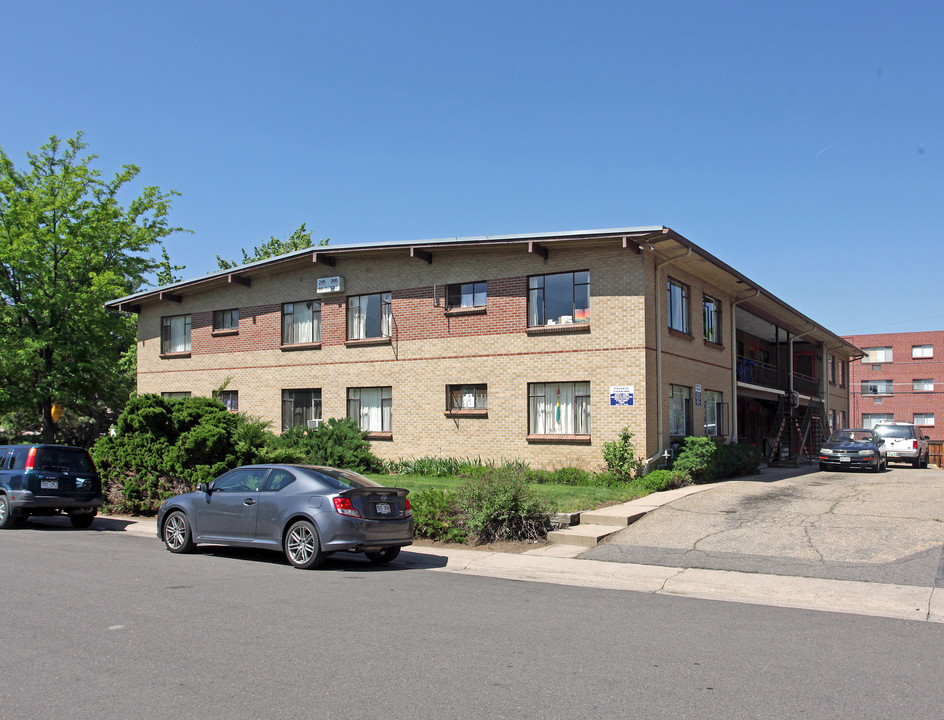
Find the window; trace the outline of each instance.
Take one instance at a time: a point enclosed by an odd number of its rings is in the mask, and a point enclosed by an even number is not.
[[[295,480],[295,476],[289,471],[282,469],[273,469],[268,478],[263,489],[265,492],[277,492],[288,486]]]
[[[589,270],[548,275],[530,276],[529,281],[528,310],[528,326],[563,325],[589,322]]]
[[[229,411],[238,411],[238,391],[232,390],[224,390],[219,392],[218,398]]]
[[[361,429],[368,432],[392,432],[392,390],[390,386],[382,387],[348,388],[348,417],[356,421]]]
[[[890,422],[894,421],[894,413],[864,413],[862,416],[862,423],[864,428],[871,428],[878,424]]]
[[[213,331],[238,330],[239,322],[239,309],[230,309],[228,310],[216,310],[213,314]]]
[[[836,365],[835,358],[832,354],[827,354],[827,375],[829,383],[836,383]]]
[[[912,347],[912,358],[933,358],[933,345],[916,345]]]
[[[871,348],[862,348],[866,353],[862,360],[862,364],[873,364],[888,363],[893,361],[893,354],[892,347],[875,347]]]
[[[373,338],[390,337],[392,316],[391,307],[391,292],[381,293],[348,297],[348,339],[352,340]]]
[[[723,393],[717,391],[708,390],[704,391],[703,399],[705,411],[705,422],[704,427],[705,435],[710,436],[721,436],[727,434],[724,411],[725,407],[723,401]]]
[[[215,492],[259,492],[269,468],[237,468],[215,480],[212,485]]]
[[[184,399],[188,399],[192,396],[190,391],[171,391],[169,392],[162,392],[161,397],[165,399],[176,400]]]
[[[668,327],[683,333],[690,333],[689,314],[689,287],[669,277],[667,284],[668,301],[667,305],[668,315]]]
[[[838,365],[839,375],[839,387],[845,387],[846,383],[846,361],[839,361]]]
[[[447,386],[447,411],[468,410],[487,410],[487,384],[468,384],[466,385],[451,385]]]
[[[175,316],[166,316],[162,318],[161,343],[161,354],[191,352],[191,316],[187,314]]]
[[[460,308],[485,307],[487,303],[487,283],[484,281],[460,284],[451,284],[447,286],[447,309]]]
[[[934,427],[934,413],[914,413],[913,418],[913,424],[917,426],[921,426]]]
[[[670,385],[669,411],[670,435],[675,436],[682,436],[691,435],[691,388],[684,386]]]
[[[309,420],[321,419],[322,410],[321,389],[282,390],[282,432],[297,426],[307,427]]]
[[[320,329],[321,315],[321,300],[311,300],[302,302],[287,303],[283,305],[282,316],[282,345],[309,343],[318,343],[321,339]]]
[[[862,395],[893,395],[893,381],[889,380],[870,380],[868,381],[862,381],[861,388]]]
[[[536,435],[573,434],[590,435],[590,382],[553,382],[551,383],[530,383],[528,387],[529,395],[529,434]]]
[[[913,392],[934,392],[934,383],[933,379],[915,379],[913,382]]]
[[[721,315],[721,301],[706,295],[703,299],[704,331],[704,340],[718,344],[722,344]]]

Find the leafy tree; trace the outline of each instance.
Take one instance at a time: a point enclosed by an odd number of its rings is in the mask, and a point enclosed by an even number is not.
[[[136,319],[103,310],[103,302],[135,291],[143,284],[145,275],[159,267],[148,253],[176,228],[168,225],[167,218],[174,193],[147,186],[124,207],[118,197],[140,171],[135,165],[126,165],[109,180],[91,165],[97,156],[82,153],[86,147],[80,132],[64,141],[53,135],[36,153],[27,153],[28,168],[20,171],[0,148],[0,348],[0,415],[25,417],[34,430],[41,425],[43,441],[53,442],[56,429],[51,410],[55,402],[79,417],[119,411],[134,387],[134,372],[119,371],[123,357],[136,341]]]
[[[273,236],[267,241],[263,241],[253,249],[253,254],[249,255],[244,248],[242,252],[243,258],[241,262],[234,260],[227,260],[217,255],[217,262],[220,269],[224,270],[304,249],[314,246],[311,235],[311,231],[306,229],[306,224],[302,223],[290,236],[287,240],[283,241]],[[318,241],[318,246],[327,246],[329,242],[328,237]]]

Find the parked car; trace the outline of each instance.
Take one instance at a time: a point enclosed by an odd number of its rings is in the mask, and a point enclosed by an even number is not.
[[[66,513],[75,528],[88,528],[104,502],[99,475],[90,456],[84,448],[41,444],[37,445],[0,445],[0,528],[10,528],[17,520],[24,520],[32,515],[53,515]]]
[[[833,469],[864,468],[879,472],[887,468],[887,453],[885,440],[871,429],[857,428],[859,429],[842,429],[834,431],[820,449],[819,456],[819,466],[821,470]]]
[[[909,462],[916,468],[927,467],[929,460],[929,438],[922,433],[920,429],[911,423],[901,422],[887,422],[874,425],[873,429],[877,434],[885,439],[888,452],[888,461],[896,461]]]
[[[402,547],[411,545],[413,537],[413,516],[407,490],[382,486],[355,472],[329,467],[275,464],[243,466],[227,472],[208,484],[202,482],[196,491],[176,496],[162,503],[157,516],[158,535],[169,551],[176,553],[189,552],[199,543],[220,544],[281,550],[293,566],[305,569],[317,567],[327,556],[340,551],[363,552],[373,563],[386,563],[396,558]]]

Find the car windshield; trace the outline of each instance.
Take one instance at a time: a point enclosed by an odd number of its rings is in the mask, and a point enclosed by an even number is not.
[[[322,467],[308,467],[307,469],[319,479],[335,489],[341,490],[364,487],[381,487],[381,485],[357,473],[351,471]]]
[[[67,472],[93,472],[94,469],[86,451],[81,449],[53,447],[43,447],[37,449],[34,465],[34,469]]]
[[[830,437],[828,441],[834,443],[847,442],[866,443],[873,442],[873,437],[870,432],[862,430],[842,430],[834,432]]]
[[[904,438],[909,439],[914,437],[913,427],[907,426],[898,426],[889,425],[885,426],[875,426],[875,432],[881,436],[889,438]]]

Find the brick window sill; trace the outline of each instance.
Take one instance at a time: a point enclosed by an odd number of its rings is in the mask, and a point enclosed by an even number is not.
[[[691,333],[686,332],[677,330],[672,327],[667,328],[669,335],[685,339],[690,340],[690,341],[694,339]]]
[[[568,324],[545,326],[536,326],[527,328],[527,335],[532,336],[579,333],[589,333],[591,328],[590,323],[575,323]]]
[[[306,343],[288,344],[280,345],[279,349],[284,352],[291,351],[320,350],[321,348],[321,342],[315,343]]]
[[[480,315],[487,315],[487,309],[484,305],[478,307],[454,308],[446,310],[444,314],[447,317],[456,317]]]
[[[460,418],[464,417],[473,418],[488,418],[488,413],[487,409],[457,409],[455,410],[448,410],[444,412],[445,417],[452,418]]]
[[[191,357],[191,352],[173,352],[171,353],[162,353],[158,356],[162,359],[185,359]]]
[[[710,340],[704,339],[704,346],[712,348],[719,350],[724,350],[724,346],[722,343],[718,343]]]
[[[390,337],[382,337],[378,338],[373,338],[349,340],[345,342],[345,347],[355,347],[374,346],[391,345],[392,341]]]
[[[587,434],[528,434],[526,438],[528,443],[539,444],[591,444],[591,435]]]
[[[211,330],[211,337],[221,337],[237,335],[239,333],[238,329],[223,329],[219,330]]]
[[[367,432],[366,436],[368,440],[387,441],[393,441],[393,432],[384,432],[374,431],[372,432]]]

